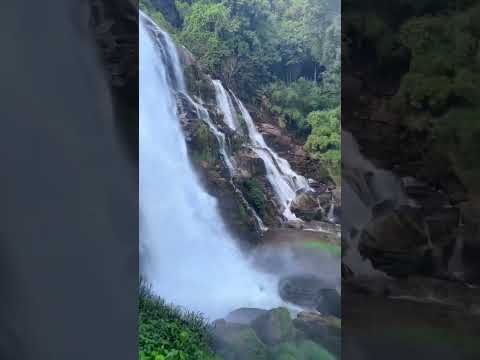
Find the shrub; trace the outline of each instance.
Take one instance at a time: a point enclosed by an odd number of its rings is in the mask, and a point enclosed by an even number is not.
[[[197,314],[185,312],[173,306],[167,304],[160,298],[154,295],[147,286],[141,285],[139,300],[139,360],[216,360],[210,348],[209,326],[201,316]]]

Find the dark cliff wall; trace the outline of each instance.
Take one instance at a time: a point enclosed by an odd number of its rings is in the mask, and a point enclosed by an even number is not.
[[[172,25],[177,28],[181,26],[181,18],[179,14],[175,5],[175,0],[148,0],[156,10],[161,11],[167,21]]]

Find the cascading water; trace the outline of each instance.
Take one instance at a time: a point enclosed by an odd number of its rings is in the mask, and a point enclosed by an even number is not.
[[[224,121],[232,130],[236,130],[238,127],[238,120],[236,116],[233,104],[231,98],[219,80],[213,80],[214,87],[215,87],[217,103],[224,115]]]
[[[349,205],[342,208],[342,236],[347,241],[348,247],[343,258],[344,263],[348,265],[352,271],[358,275],[382,275],[384,274],[374,269],[369,260],[363,259],[358,249],[361,231],[373,218],[372,212],[375,205],[388,200],[395,208],[409,201],[403,192],[400,182],[391,172],[377,168],[361,154],[359,147],[352,135],[346,131],[342,131],[342,197]]]
[[[205,107],[194,100],[187,94],[182,93],[182,96],[195,108],[198,118],[204,121],[208,125],[211,132],[216,138],[219,145],[219,150],[225,164],[229,170],[230,178],[230,183],[233,188],[248,211],[255,219],[258,233],[262,233],[268,230],[261,219],[245,198],[243,194],[236,185],[233,180],[233,176],[235,173],[235,160],[229,155],[226,144],[226,138],[224,133],[222,133],[212,121],[208,111]]]
[[[187,98],[195,108],[197,113],[197,116],[201,119],[208,125],[210,130],[216,138],[219,144],[219,149],[225,163],[231,175],[233,175],[235,171],[234,161],[228,153],[226,145],[226,140],[225,136],[213,123],[208,112],[203,105],[196,102],[187,95]]]
[[[274,190],[278,200],[283,208],[283,216],[288,220],[292,220],[297,219],[290,209],[290,205],[296,196],[296,192],[301,189],[306,190],[310,189],[307,179],[293,171],[287,161],[276,154],[266,143],[263,137],[258,131],[249,112],[241,101],[236,97],[234,97],[247,127],[252,148],[255,152],[264,162],[267,172],[267,177]]]
[[[166,34],[154,25],[145,15],[141,14],[139,27],[140,37],[140,187],[141,231],[140,235],[142,274],[155,292],[167,300],[190,310],[201,312],[213,319],[225,315],[234,308],[247,307],[271,308],[281,304],[277,291],[277,279],[255,271],[237,248],[221,219],[217,209],[216,200],[203,190],[189,161],[185,140],[178,120],[174,89],[185,89],[182,71],[174,45]]]

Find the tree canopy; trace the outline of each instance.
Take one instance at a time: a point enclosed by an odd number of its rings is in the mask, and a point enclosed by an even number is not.
[[[333,128],[329,123],[314,121],[316,114],[338,109],[340,102],[340,0],[176,0],[175,5],[181,22],[168,24],[169,30],[180,43],[190,50],[212,76],[219,79],[243,99],[252,104],[262,101],[282,126],[303,141],[309,140],[309,144],[315,143],[316,135],[327,129],[339,132],[339,116],[331,117],[338,122]],[[167,14],[161,14],[162,8],[154,6],[154,0],[142,0],[142,6],[148,9],[150,14],[164,23]],[[318,154],[324,149],[310,145],[305,147],[313,156],[324,159]],[[335,166],[339,168],[339,155],[337,161]]]

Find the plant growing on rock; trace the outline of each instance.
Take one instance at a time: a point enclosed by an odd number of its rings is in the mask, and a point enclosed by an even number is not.
[[[261,216],[265,215],[266,207],[266,198],[264,194],[260,183],[255,179],[248,179],[243,182],[243,186],[246,192],[244,192],[248,202],[250,203],[259,214]]]
[[[168,305],[160,298],[152,294],[148,287],[142,284],[140,289],[139,300],[139,360],[219,360],[214,356],[210,347],[209,326],[201,316],[193,313],[187,313],[175,307]]]
[[[340,148],[340,144],[341,140],[340,135],[340,107],[327,111],[317,111],[310,113],[307,120],[312,128],[312,131],[305,145],[306,151],[310,153],[313,157],[321,159],[327,166],[333,178],[338,180],[340,173],[340,161],[341,157]]]

